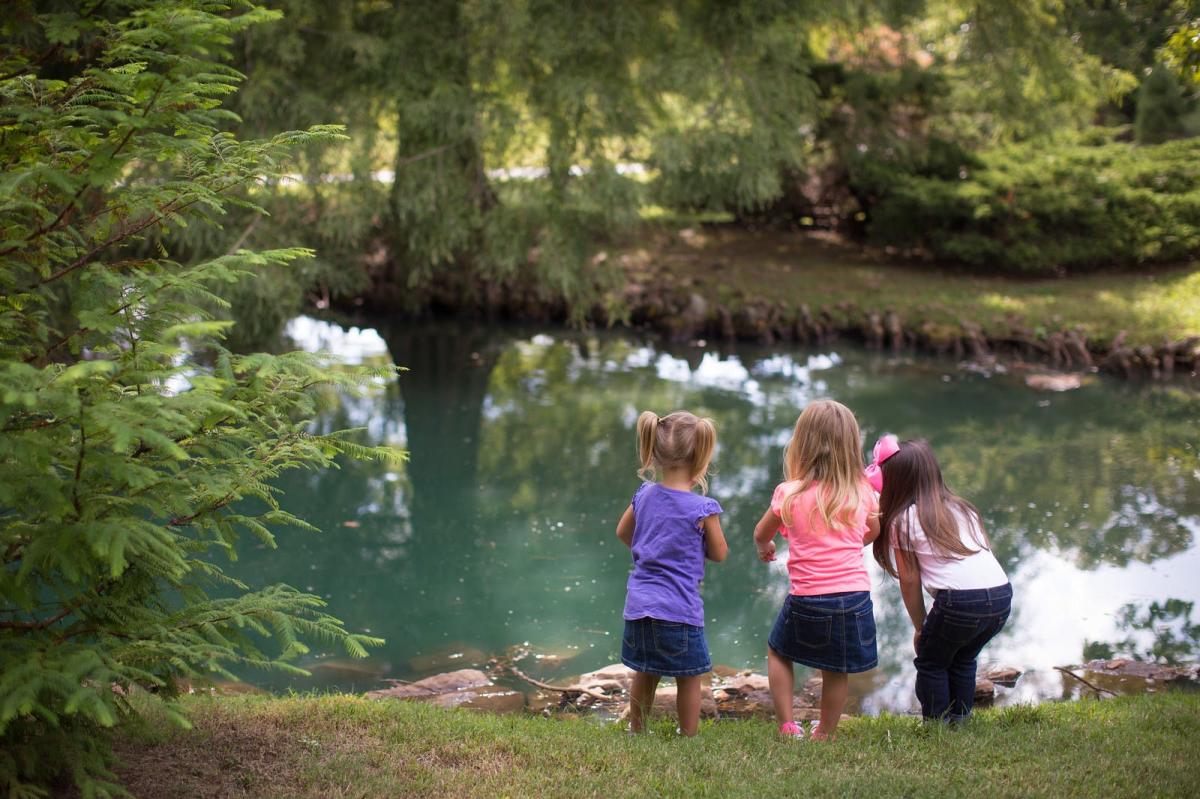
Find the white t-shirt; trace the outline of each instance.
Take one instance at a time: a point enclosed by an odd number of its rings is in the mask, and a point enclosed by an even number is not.
[[[938,589],[964,590],[999,587],[1008,582],[1007,576],[991,551],[981,547],[982,536],[977,537],[972,534],[977,527],[974,519],[968,519],[955,510],[954,515],[958,519],[960,539],[966,547],[974,551],[972,555],[946,557],[936,553],[922,529],[917,513],[917,508],[913,504],[905,513],[901,526],[907,525],[909,535],[904,548],[915,553],[920,568],[922,587],[931,594]]]

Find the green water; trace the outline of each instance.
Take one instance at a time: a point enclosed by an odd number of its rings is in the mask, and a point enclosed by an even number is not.
[[[855,410],[869,446],[884,431],[930,439],[951,485],[981,508],[997,554],[1015,586],[1014,611],[1009,625],[984,653],[984,661],[1031,671],[1001,702],[1057,697],[1075,689],[1052,666],[1082,662],[1085,645],[1146,650],[1175,641],[1177,655],[1188,647],[1185,612],[1143,623],[1122,613],[1127,602],[1143,613],[1152,602],[1200,600],[1200,453],[1200,399],[1183,388],[1096,380],[1076,391],[1054,395],[1030,390],[1017,375],[971,373],[943,360],[891,357],[838,344],[820,349],[665,347],[630,337],[445,324],[348,331],[301,317],[290,329],[300,347],[332,349],[355,361],[400,363],[411,371],[359,398],[332,398],[318,428],[365,427],[364,440],[408,447],[411,459],[404,469],[355,462],[321,474],[297,473],[283,481],[285,507],[324,529],[320,535],[284,530],[275,553],[247,543],[233,571],[255,583],[286,582],[322,595],[350,627],[384,637],[388,642],[366,662],[350,663],[336,653],[305,662],[315,670],[310,680],[260,678],[269,687],[371,689],[388,677],[410,679],[482,661],[518,644],[555,657],[528,661],[529,670],[548,680],[580,673],[619,660],[622,601],[631,558],[612,530],[637,485],[633,424],[639,411],[685,408],[717,419],[720,440],[710,492],[723,504],[730,558],[709,568],[703,591],[713,663],[763,670],[767,634],[788,586],[781,559],[771,567],[756,560],[750,534],[780,477],[783,448],[800,409],[813,398],[833,397]],[[865,712],[912,709],[911,630],[896,586],[870,562],[879,631],[880,669],[854,678],[854,705]]]

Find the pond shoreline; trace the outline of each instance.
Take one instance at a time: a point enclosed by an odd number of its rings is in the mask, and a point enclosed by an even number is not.
[[[519,663],[530,655],[527,651],[491,659],[482,669],[464,668],[435,674],[416,681],[384,680],[390,687],[367,691],[365,697],[378,700],[402,700],[490,713],[552,716],[583,713],[616,720],[625,718],[634,671],[617,662],[556,684],[530,677]],[[1163,664],[1126,658],[1113,658],[1054,668],[1063,681],[1058,699],[1102,698],[1155,691],[1165,687],[1200,687],[1200,663]],[[767,675],[751,670],[717,666],[703,676],[701,692],[701,718],[771,718],[775,712]],[[994,666],[978,670],[975,687],[975,705],[986,708],[1004,696],[997,687],[1012,691],[1026,674],[1026,670],[1008,666]],[[812,676],[794,693],[793,704],[797,719],[814,720],[819,716],[822,682],[820,676]],[[675,712],[676,688],[669,679],[655,693],[654,712],[671,717]],[[1047,696],[1037,702],[1055,700]],[[846,718],[864,714],[847,713]]]
[[[491,713],[520,713],[547,716],[586,714],[612,720],[624,719],[634,672],[620,663],[613,663],[557,685],[529,677],[513,660],[505,658],[489,663],[484,670],[468,668],[436,674],[418,681],[385,680],[390,686],[365,693],[370,699],[415,701],[448,708],[453,707]],[[714,719],[771,717],[775,713],[767,675],[751,670],[719,666],[702,676],[700,717]],[[997,684],[1011,689],[1022,676],[1022,670],[1010,667],[997,667],[980,671],[974,695],[979,706],[989,705],[995,697]],[[797,720],[818,719],[822,682],[818,675],[809,678],[794,692],[793,707]],[[673,717],[677,696],[674,681],[667,679],[655,693],[654,712]],[[847,712],[846,719],[861,714]]]
[[[1124,334],[1107,343],[1088,339],[1077,327],[1066,325],[1041,336],[1028,328],[1014,326],[1008,335],[986,334],[979,325],[965,320],[957,325],[921,320],[906,320],[893,310],[819,307],[813,310],[805,303],[796,308],[762,299],[749,300],[734,310],[722,305],[710,307],[698,294],[683,295],[664,286],[630,308],[634,329],[650,330],[676,342],[712,340],[770,345],[782,342],[825,345],[844,339],[874,350],[895,353],[926,353],[989,369],[998,365],[1067,374],[1104,372],[1128,379],[1168,380],[1177,377],[1195,379],[1200,373],[1200,336],[1165,342],[1157,347],[1126,345]]]
[[[617,262],[619,284],[585,312],[572,315],[567,304],[527,285],[507,282],[442,294],[425,313],[491,321],[618,328],[656,335],[671,343],[796,343],[824,346],[843,339],[881,352],[934,354],[987,370],[998,366],[1055,374],[1107,373],[1126,379],[1195,380],[1200,373],[1200,321],[1188,307],[1200,307],[1200,264],[1182,265],[1145,272],[1112,272],[1057,279],[998,277],[940,268],[817,234],[718,228],[662,230],[641,235],[635,245],[597,256],[597,263]],[[337,307],[352,314],[395,314],[395,307],[374,304],[369,294]]]

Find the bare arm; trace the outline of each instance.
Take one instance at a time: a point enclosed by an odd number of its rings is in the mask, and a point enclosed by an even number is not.
[[[632,504],[627,507],[618,523],[616,529],[616,535],[627,547],[631,547],[634,532],[635,522],[634,512]]]
[[[918,634],[924,623],[926,612],[923,597],[921,591],[921,579],[919,565],[915,557],[912,553],[899,549],[894,549],[902,597],[907,611]]]
[[[754,532],[754,539],[760,559],[766,562],[773,561],[775,557],[775,548],[774,537],[783,522],[780,517],[774,510],[769,508],[764,514],[756,526]]]
[[[878,537],[880,533],[879,516],[876,514],[869,514],[867,518],[868,530],[863,540],[863,545],[865,546],[874,542]]]
[[[705,541],[705,557],[715,562],[722,562],[728,554],[728,547],[717,513],[703,519],[703,529]]]

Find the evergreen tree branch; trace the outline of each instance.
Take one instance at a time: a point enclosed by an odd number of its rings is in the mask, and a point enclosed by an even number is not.
[[[86,432],[84,420],[84,410],[83,393],[79,392],[80,407],[79,412],[79,440],[78,455],[76,460],[72,490],[72,502],[75,512],[76,520],[82,519],[83,511],[79,492],[82,478],[83,467],[86,450]]]
[[[72,607],[68,606],[61,611],[53,616],[43,620],[37,621],[0,621],[0,629],[42,630],[54,624],[74,612]]]
[[[88,264],[97,254],[138,234],[150,227],[194,205],[203,198],[197,196],[183,202],[172,202],[159,207],[156,211],[91,248],[88,252],[71,263],[40,280],[25,291],[32,291],[62,278]],[[251,176],[246,176],[211,191],[215,194],[221,194],[248,181]]]

